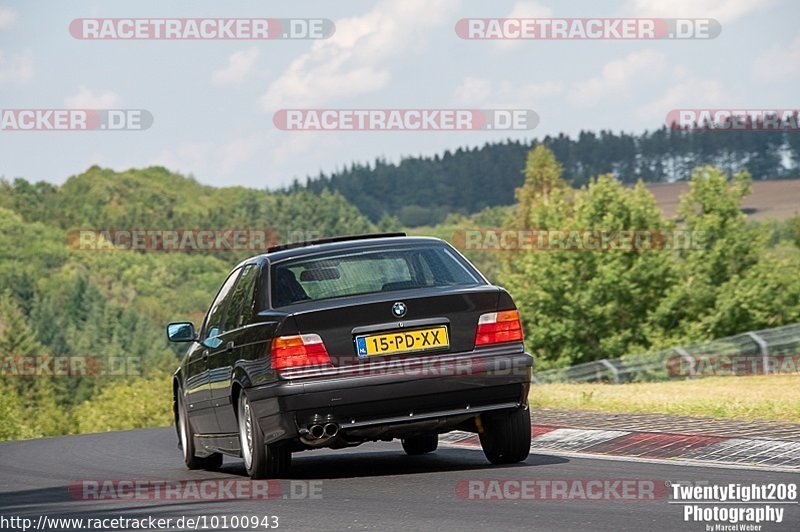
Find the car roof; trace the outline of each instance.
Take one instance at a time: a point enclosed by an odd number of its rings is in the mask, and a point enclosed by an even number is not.
[[[351,239],[328,242],[323,241],[318,243],[311,242],[307,245],[285,249],[279,249],[246,259],[239,264],[237,268],[247,264],[261,262],[265,260],[269,262],[276,262],[291,258],[311,256],[332,251],[386,247],[390,245],[405,246],[419,244],[445,243],[442,239],[422,236],[376,236],[358,235]]]

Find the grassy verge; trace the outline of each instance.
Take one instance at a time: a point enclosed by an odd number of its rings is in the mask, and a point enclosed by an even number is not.
[[[614,385],[606,384],[548,384],[532,387],[530,400],[533,407],[591,410],[607,412],[626,412],[692,415],[753,420],[773,420],[787,422],[800,422],[800,375],[776,375],[772,376],[715,377],[692,380]]]

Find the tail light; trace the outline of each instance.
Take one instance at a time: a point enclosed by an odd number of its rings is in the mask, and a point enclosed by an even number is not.
[[[276,370],[317,365],[330,364],[330,358],[323,342],[319,335],[315,334],[302,334],[304,335],[283,336],[273,339],[271,349],[271,367]]]
[[[511,310],[484,314],[480,316],[478,322],[475,345],[480,346],[510,342],[519,342],[523,340],[523,333],[518,310]]]

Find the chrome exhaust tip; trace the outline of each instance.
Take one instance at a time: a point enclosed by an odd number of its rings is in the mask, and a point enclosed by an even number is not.
[[[323,432],[325,436],[329,438],[337,435],[339,430],[338,424],[334,423],[328,423],[324,425]]]
[[[314,424],[309,429],[309,433],[312,438],[317,439],[322,438],[325,434],[325,430],[323,426],[318,424]]]

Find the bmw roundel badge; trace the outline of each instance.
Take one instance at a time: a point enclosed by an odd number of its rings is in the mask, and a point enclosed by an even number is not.
[[[395,302],[392,307],[392,312],[394,316],[399,318],[405,316],[407,309],[406,305],[402,302]]]

